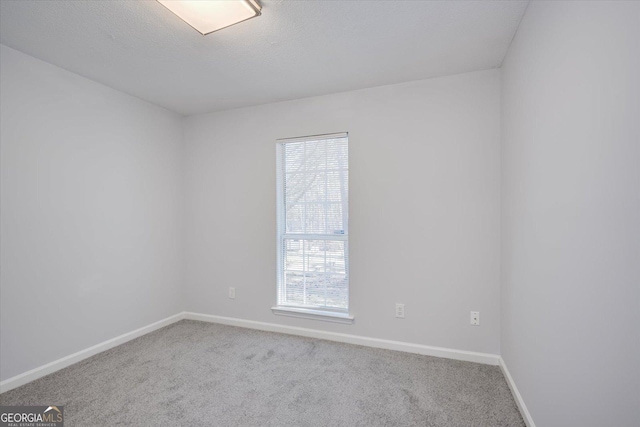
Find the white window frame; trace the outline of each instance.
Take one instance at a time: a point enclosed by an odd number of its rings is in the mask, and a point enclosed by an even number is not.
[[[286,234],[286,210],[284,192],[284,180],[282,158],[282,149],[285,144],[294,142],[313,141],[340,138],[348,138],[348,132],[331,134],[313,135],[303,137],[280,139],[276,140],[277,211],[277,269],[276,304],[272,308],[272,312],[277,315],[327,321],[332,322],[350,324],[354,322],[354,317],[349,314],[350,304],[349,255],[348,256],[349,247],[348,224],[345,224],[345,234],[303,234],[299,233],[291,234]],[[309,307],[289,305],[279,305],[281,299],[279,294],[283,288],[284,274],[284,267],[283,250],[284,240],[294,238],[306,240],[338,240],[346,242],[345,248],[346,254],[347,309],[343,310],[324,307]],[[349,204],[347,195],[347,210]]]

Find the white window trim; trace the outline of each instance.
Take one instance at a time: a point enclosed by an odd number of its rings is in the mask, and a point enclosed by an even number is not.
[[[301,318],[331,322],[335,323],[350,324],[354,323],[355,318],[347,313],[339,312],[333,312],[325,310],[317,310],[299,307],[279,306],[275,306],[270,310],[276,315]]]
[[[276,300],[276,305],[272,307],[272,313],[277,315],[346,324],[350,324],[354,323],[355,317],[350,315],[349,311],[351,306],[350,300],[350,288],[348,290],[348,311],[334,311],[327,309],[316,309],[304,307],[277,305],[278,296]],[[311,135],[302,137],[281,139],[276,140],[277,146],[276,155],[277,159],[276,166],[276,183],[277,209],[281,209],[284,204],[283,184],[284,180],[281,162],[281,152],[279,147],[285,143],[298,142],[316,139],[321,139],[348,138],[348,132],[316,135]],[[277,226],[276,244],[277,250],[277,263],[276,296],[280,290],[280,283],[283,277],[283,262],[281,246],[284,234],[282,229],[283,225],[278,216]],[[316,240],[329,239],[328,235],[319,235],[295,234],[288,237],[312,238]],[[348,242],[348,235],[337,235],[331,237],[331,240],[343,240]],[[349,286],[350,287],[350,281],[348,276]]]

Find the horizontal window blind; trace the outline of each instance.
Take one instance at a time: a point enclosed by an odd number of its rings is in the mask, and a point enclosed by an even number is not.
[[[277,147],[278,189],[278,305],[341,312],[348,312],[349,298],[348,255],[348,134],[333,134],[279,141]]]

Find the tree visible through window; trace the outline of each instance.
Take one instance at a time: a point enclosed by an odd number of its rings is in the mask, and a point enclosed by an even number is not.
[[[348,134],[334,134],[279,141],[277,148],[278,178],[278,306],[305,308],[348,313],[349,297],[348,251]]]

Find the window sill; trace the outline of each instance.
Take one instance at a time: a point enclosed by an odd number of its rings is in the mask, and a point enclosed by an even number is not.
[[[324,321],[345,324],[353,324],[355,318],[346,313],[340,313],[309,309],[302,308],[286,307],[274,306],[272,309],[273,314],[278,315]]]

